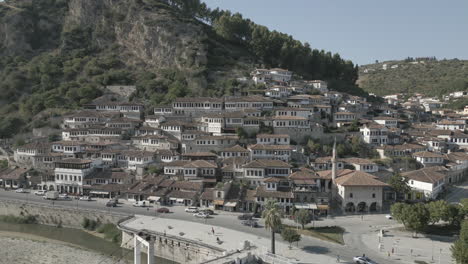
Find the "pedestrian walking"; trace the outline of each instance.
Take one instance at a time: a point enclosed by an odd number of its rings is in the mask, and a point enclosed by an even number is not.
[[[337,255],[336,262],[339,263],[340,261],[340,257],[341,256]]]
[[[213,227],[212,226],[212,230],[211,230],[213,235],[215,235],[215,231]]]

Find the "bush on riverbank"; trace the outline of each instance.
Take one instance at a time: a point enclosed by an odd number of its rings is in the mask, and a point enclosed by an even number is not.
[[[85,217],[83,220],[82,224],[83,228],[87,229],[88,230],[92,231],[96,230],[96,229],[100,224],[100,222],[95,220],[89,219]]]
[[[0,221],[3,222],[9,223],[28,224],[37,224],[38,222],[35,216],[31,215],[21,216],[7,215],[4,215],[0,216]]]
[[[97,230],[97,232],[104,234],[104,237],[109,240],[110,240],[115,243],[121,243],[121,232],[117,227],[117,226],[111,223],[105,223],[107,224],[102,224]]]

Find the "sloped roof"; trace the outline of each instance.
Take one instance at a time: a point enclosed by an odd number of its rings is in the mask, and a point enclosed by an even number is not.
[[[249,149],[256,150],[293,150],[293,147],[289,145],[279,145],[261,144],[254,144],[256,145],[252,145],[248,146]]]
[[[244,148],[237,144],[237,145],[223,149],[222,152],[249,152],[248,150]]]
[[[401,175],[412,180],[429,183],[435,183],[445,178],[445,175],[435,170],[431,167],[429,168],[425,168],[408,172],[402,173]]]
[[[413,156],[425,158],[429,157],[434,158],[443,158],[443,156],[439,154],[427,151],[420,151],[422,152],[417,152],[413,154]]]
[[[254,160],[252,161],[247,164],[243,165],[244,168],[258,168],[277,167],[289,168],[293,167],[289,164],[283,161],[279,160],[271,160],[264,159],[260,160]]]
[[[343,176],[338,177],[335,181],[337,185],[346,186],[371,186],[382,187],[387,186],[389,185],[379,180],[374,176],[368,173],[360,171],[353,171],[353,172]]]
[[[184,165],[183,166],[183,167],[188,168],[217,168],[217,165],[212,162],[211,162],[204,160],[196,160]]]

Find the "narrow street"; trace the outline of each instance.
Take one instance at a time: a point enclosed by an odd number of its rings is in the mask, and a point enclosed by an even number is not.
[[[449,193],[445,199],[447,202],[451,203],[455,203],[460,202],[460,200],[464,198],[468,198],[468,180],[460,184],[452,186]]]

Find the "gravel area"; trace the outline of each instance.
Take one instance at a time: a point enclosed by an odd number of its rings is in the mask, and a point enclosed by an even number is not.
[[[97,252],[90,251],[70,244],[37,236],[27,234],[7,232],[0,232],[0,264],[9,264],[13,263],[18,264],[61,264],[65,263],[72,264],[97,264],[114,263],[125,264],[128,263],[124,261],[116,262],[117,260],[105,256]]]

